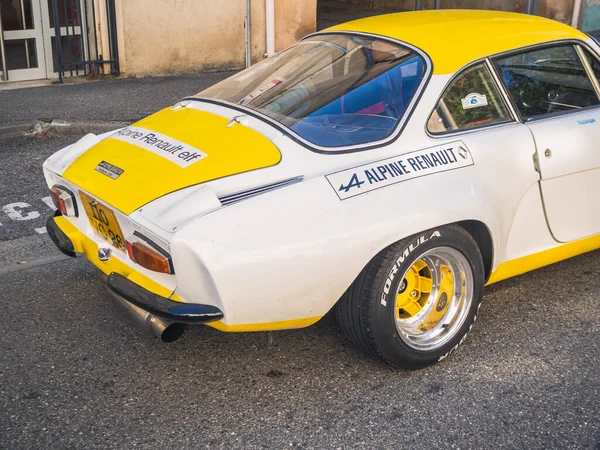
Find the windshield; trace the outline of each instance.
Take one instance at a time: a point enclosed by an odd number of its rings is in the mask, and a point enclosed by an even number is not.
[[[381,140],[391,135],[404,114],[424,75],[424,62],[421,56],[409,48],[380,39],[355,35],[316,35],[199,93],[199,97],[218,99],[237,104],[269,116],[313,144],[324,147],[340,147],[357,145]]]

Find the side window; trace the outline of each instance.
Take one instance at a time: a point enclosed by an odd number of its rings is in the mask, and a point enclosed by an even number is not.
[[[585,48],[580,46],[580,48],[583,52],[586,58],[589,63],[592,70],[597,80],[600,82],[600,63],[597,58],[593,55]]]
[[[427,128],[431,134],[440,134],[455,131],[460,131],[508,122],[512,119],[502,98],[486,65],[481,63],[466,70],[454,79],[444,93],[428,121]]]
[[[563,111],[571,111],[590,106],[596,105],[600,103],[597,95],[581,61],[573,45],[562,45],[553,47],[538,49],[498,59],[495,63],[510,94],[524,118],[528,119]]]

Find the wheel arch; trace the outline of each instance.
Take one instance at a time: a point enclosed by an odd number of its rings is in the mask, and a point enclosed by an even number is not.
[[[479,220],[471,219],[451,222],[427,228],[407,236],[405,236],[390,243],[382,248],[369,259],[354,279],[352,283],[357,279],[364,270],[378,255],[386,250],[389,246],[415,235],[440,228],[452,225],[457,225],[464,229],[474,240],[481,254],[484,266],[484,279],[487,284],[493,270],[494,264],[494,243],[491,231],[485,223]]]
[[[390,246],[413,235],[415,235],[442,227],[453,225],[458,225],[467,231],[475,241],[481,253],[484,265],[485,282],[490,278],[494,264],[494,241],[489,226],[480,220],[470,219],[468,220],[461,220],[438,225],[421,230],[409,236],[405,236],[392,242],[383,248],[372,257],[365,265],[365,267],[380,253]]]
[[[463,220],[455,223],[467,231],[475,241],[481,253],[484,265],[484,269],[485,281],[487,282],[491,275],[493,267],[494,247],[492,236],[490,230],[483,222],[476,220]]]

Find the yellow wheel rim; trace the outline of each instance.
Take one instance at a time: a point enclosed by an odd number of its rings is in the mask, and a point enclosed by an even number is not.
[[[418,349],[429,350],[439,347],[449,340],[463,323],[472,301],[472,293],[473,279],[471,269],[465,257],[455,249],[444,247],[425,252],[404,274],[398,287],[395,304],[395,316],[397,328],[403,340]]]
[[[426,263],[422,260],[417,260],[409,270],[403,281],[405,285],[400,287],[404,290],[398,293],[396,300],[396,315],[397,319],[404,319],[413,317],[422,311],[430,298],[432,287],[432,275]],[[441,282],[440,288],[437,293],[436,304],[436,308],[432,310],[423,322],[420,330],[425,331],[435,325],[447,311],[449,304],[448,299],[452,297],[452,292],[454,284],[453,276],[450,267],[446,265],[440,266]]]

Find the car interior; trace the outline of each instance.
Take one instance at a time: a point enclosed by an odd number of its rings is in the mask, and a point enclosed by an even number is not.
[[[569,45],[534,51],[505,58],[496,61],[504,82],[524,118],[530,118],[565,111],[583,108],[599,104],[599,100],[583,66],[573,46]]]

